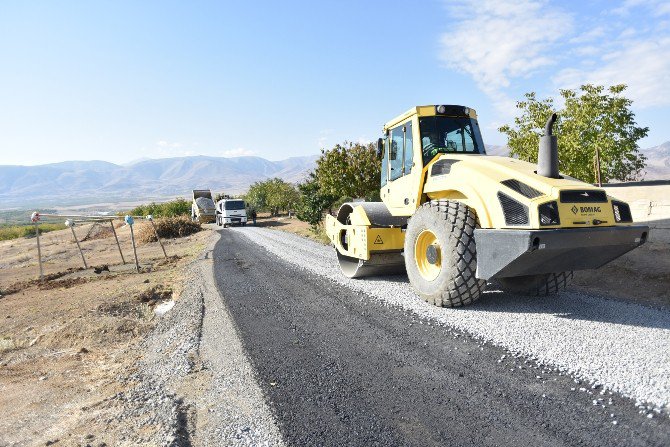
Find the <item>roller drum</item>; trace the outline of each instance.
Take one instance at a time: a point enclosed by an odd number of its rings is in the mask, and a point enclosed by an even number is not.
[[[369,276],[376,276],[400,274],[405,273],[405,267],[404,258],[401,253],[393,253],[373,254],[370,259],[366,261],[360,259],[348,257],[337,252],[338,260],[342,271],[344,275],[350,278],[359,278]]]

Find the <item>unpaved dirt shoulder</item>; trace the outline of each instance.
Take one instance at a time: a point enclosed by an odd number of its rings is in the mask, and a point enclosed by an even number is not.
[[[135,386],[121,397],[127,404],[123,415],[135,423],[129,428],[126,440],[135,435],[134,442],[152,442],[161,445],[282,445],[281,437],[254,377],[253,370],[247,359],[233,323],[214,283],[212,250],[219,238],[218,234],[213,234],[207,250],[187,267],[185,286],[181,296],[172,309],[159,322],[141,347],[144,355],[136,371],[125,380]],[[161,430],[152,430],[151,436],[142,439],[140,427],[149,427],[161,424]]]

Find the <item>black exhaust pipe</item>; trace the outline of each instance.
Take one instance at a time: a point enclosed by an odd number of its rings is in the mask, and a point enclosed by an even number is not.
[[[557,118],[557,114],[553,113],[546,123],[545,128],[545,135],[540,138],[538,157],[538,165],[537,174],[543,176],[551,178],[561,178],[559,174],[557,137],[553,133],[553,126]]]

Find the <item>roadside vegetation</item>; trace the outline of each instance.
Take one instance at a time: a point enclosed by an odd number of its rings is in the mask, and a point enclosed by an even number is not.
[[[168,239],[179,238],[187,236],[202,230],[200,223],[191,221],[190,217],[182,216],[177,217],[168,217],[157,219],[155,222],[156,232],[151,225],[142,225],[138,230],[138,240],[142,243],[157,242],[156,233],[163,239]]]
[[[302,183],[294,185],[277,178],[254,183],[244,197],[249,207],[259,213],[269,213],[270,217],[277,217],[284,213],[294,213],[298,219],[309,224],[309,228],[296,225],[283,225],[282,229],[300,234],[322,242],[328,242],[322,224],[325,213],[332,213],[340,204],[353,199],[379,200],[378,188],[381,164],[373,144],[359,144],[345,141],[329,150],[322,150],[321,156],[317,159],[315,168]]]
[[[635,115],[631,110],[632,101],[623,96],[626,86],[622,84],[608,87],[588,84],[577,90],[564,89],[559,91],[561,101],[556,101],[564,104],[563,108],[557,108],[553,98],[538,100],[534,92],[527,93],[524,100],[517,102],[516,106],[520,114],[514,121],[514,125],[505,125],[499,128],[500,132],[507,135],[511,156],[531,162],[536,163],[537,159],[539,138],[544,132],[545,123],[553,111],[558,114],[558,119],[554,126],[554,132],[559,138],[559,159],[560,171],[578,179],[590,183],[615,181],[633,181],[641,179],[646,158],[639,150],[638,141],[648,135],[649,127],[639,127],[635,121]],[[598,160],[600,168],[598,173]]]
[[[306,180],[297,186],[300,193],[296,216],[300,219],[309,223],[313,231],[318,234],[323,232],[322,223],[325,210],[330,214],[343,203],[354,199],[379,200],[379,186],[381,171],[381,162],[373,143],[365,145],[345,141],[329,150],[322,150],[322,155],[317,159],[315,169],[311,172]]]
[[[286,182],[279,178],[274,178],[265,181],[255,182],[244,196],[244,199],[250,207],[258,212],[269,212],[271,216],[277,216],[282,212],[288,212],[294,209],[299,201],[299,193],[293,184]]]
[[[128,213],[134,216],[144,216],[151,215],[155,217],[167,217],[190,216],[191,212],[191,202],[182,198],[178,198],[174,200],[162,203],[157,203],[153,202],[149,204],[141,205],[129,211]]]
[[[28,237],[35,237],[35,226],[31,224],[26,224],[24,225],[12,225],[0,226],[0,241]],[[40,234],[58,230],[61,230],[66,228],[63,223],[41,223],[39,226]]]

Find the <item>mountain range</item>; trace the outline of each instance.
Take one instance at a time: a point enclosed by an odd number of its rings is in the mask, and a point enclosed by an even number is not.
[[[215,193],[222,192],[233,194],[243,193],[254,182],[275,177],[294,183],[303,179],[314,166],[318,155],[295,157],[279,161],[270,161],[263,158],[247,156],[226,158],[222,157],[194,156],[159,159],[146,159],[123,165],[119,165],[103,161],[73,161],[33,166],[0,166],[0,209],[15,208],[35,208],[57,205],[74,205],[105,202],[139,201],[144,202],[156,201],[182,196],[188,197],[192,189],[209,188]],[[644,171],[644,180],[670,179],[670,141],[660,145],[640,150],[647,158],[647,165]],[[486,147],[488,155],[508,155],[508,147],[491,145]]]
[[[190,195],[192,189],[211,189],[213,193],[224,192],[228,194],[242,193],[255,181],[278,177],[290,182],[297,182],[303,179],[312,168],[318,155],[301,157],[294,157],[279,161],[270,161],[263,158],[247,156],[226,158],[222,157],[196,156],[143,160],[126,165],[119,165],[103,161],[73,161],[33,166],[0,166],[0,209],[17,207],[24,208],[34,208],[55,205],[70,205],[107,202],[141,201],[146,202]]]
[[[640,152],[647,157],[646,166],[641,173],[644,181],[659,180],[670,180],[670,141],[657,146],[648,148],[640,149]],[[486,150],[488,155],[509,156],[509,147],[502,145],[486,145]]]

